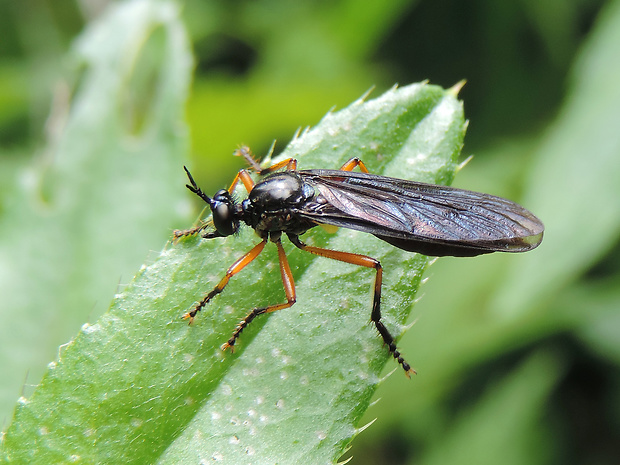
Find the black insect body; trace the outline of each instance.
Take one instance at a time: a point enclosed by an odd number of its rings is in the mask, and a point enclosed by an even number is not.
[[[293,277],[281,243],[281,234],[285,233],[296,247],[316,255],[373,269],[376,273],[371,319],[391,353],[408,375],[415,372],[397,350],[394,339],[381,320],[380,304],[383,270],[378,260],[368,256],[310,246],[303,243],[298,236],[321,223],[369,233],[401,249],[433,256],[473,256],[497,251],[522,252],[534,249],[542,240],[544,226],[533,214],[516,203],[494,196],[443,186],[433,185],[370,174],[363,163],[354,157],[337,170],[296,170],[297,160],[288,159],[262,170],[253,159],[247,147],[242,147],[235,153],[244,157],[259,175],[268,175],[256,184],[247,170],[240,170],[228,190],[219,190],[212,199],[203,193],[185,168],[191,184],[186,186],[211,207],[214,230],[202,235],[206,238],[224,237],[235,233],[243,222],[253,228],[262,240],[228,269],[223,280],[183,317],[192,322],[197,313],[216,295],[223,291],[229,280],[259,255],[269,239],[277,246],[281,274],[287,302],[254,309],[239,323],[222,349],[232,348],[244,328],[258,315],[290,307],[296,300]],[[248,198],[236,203],[231,195],[240,180],[249,192]],[[175,239],[204,231],[206,224],[184,231],[175,231]],[[352,172],[359,165],[361,172]]]

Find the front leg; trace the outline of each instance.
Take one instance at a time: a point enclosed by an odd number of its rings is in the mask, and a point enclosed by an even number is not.
[[[278,254],[282,281],[286,296],[287,302],[254,309],[237,325],[231,337],[221,348],[223,350],[230,348],[233,350],[234,346],[242,331],[259,315],[272,312],[291,307],[296,301],[295,285],[290,267],[278,234],[277,238],[272,237],[272,241],[276,244],[278,250]]]
[[[222,292],[225,287],[228,283],[231,277],[238,273],[256,258],[262,251],[267,241],[267,238],[265,238],[242,257],[235,262],[227,271],[224,277],[213,290],[206,295],[194,308],[193,310],[183,315],[183,319],[189,319],[190,325],[196,315],[213,297]]]
[[[173,242],[183,237],[195,235],[201,233],[205,229],[212,226],[212,222],[206,221],[200,221],[200,224],[196,226],[189,229],[181,230],[173,230]]]

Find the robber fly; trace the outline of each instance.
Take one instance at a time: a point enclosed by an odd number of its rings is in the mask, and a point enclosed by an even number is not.
[[[234,154],[243,156],[257,175],[268,175],[255,184],[248,170],[240,170],[227,190],[219,190],[212,198],[203,193],[185,167],[190,184],[186,187],[206,202],[211,208],[213,229],[201,235],[208,239],[234,235],[243,223],[253,228],[262,241],[231,265],[221,281],[184,316],[191,323],[198,312],[215,296],[223,291],[229,280],[257,257],[269,240],[276,245],[286,302],[253,309],[236,327],[222,349],[233,348],[242,331],[259,315],[291,307],[296,301],[295,285],[290,267],[281,242],[283,232],[298,249],[320,256],[372,269],[376,271],[371,319],[391,354],[409,375],[415,372],[400,354],[393,337],[381,320],[380,306],[383,270],[379,261],[369,256],[305,245],[298,236],[318,225],[331,225],[369,233],[401,249],[426,255],[467,257],[499,251],[508,252],[524,252],[534,249],[542,241],[544,226],[536,216],[516,203],[487,194],[370,174],[361,159],[352,158],[338,170],[323,169],[297,170],[297,160],[290,158],[262,170],[247,147],[241,147]],[[240,180],[250,195],[239,203],[232,195]],[[194,228],[174,233],[175,238],[201,233],[209,224],[204,224]],[[361,172],[352,172],[358,166]]]

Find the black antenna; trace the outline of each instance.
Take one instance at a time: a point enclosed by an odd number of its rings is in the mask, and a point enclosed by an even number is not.
[[[186,184],[187,188],[192,192],[197,195],[202,199],[208,204],[211,205],[211,198],[210,198],[205,194],[202,191],[197,185],[193,178],[188,169],[184,166],[184,169],[187,174],[188,177],[191,184],[192,185]]]

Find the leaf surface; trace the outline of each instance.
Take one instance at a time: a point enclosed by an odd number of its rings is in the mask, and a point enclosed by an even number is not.
[[[389,355],[369,319],[374,271],[308,255],[285,243],[297,285],[297,305],[256,320],[243,333],[234,354],[220,352],[219,346],[228,339],[237,322],[255,306],[285,301],[273,245],[231,281],[228,287],[199,314],[191,327],[179,318],[198,299],[216,284],[230,264],[259,241],[248,227],[238,236],[212,240],[191,237],[167,246],[156,261],[143,269],[113,302],[110,310],[94,325],[85,325],[76,338],[61,350],[58,362],[52,364],[32,398],[22,400],[4,439],[4,456],[23,460],[43,457],[48,464],[60,461],[122,463],[191,463],[200,460],[223,460],[227,463],[296,463],[302,456],[307,464],[336,462],[357,432],[359,419],[368,405]],[[329,114],[314,128],[295,138],[281,156],[298,158],[300,168],[338,167],[353,155],[363,159],[371,172],[428,182],[449,183],[453,176],[465,129],[462,106],[453,92],[422,83],[390,90],[375,100],[358,100],[344,110]],[[384,267],[383,309],[386,326],[397,336],[401,336],[428,258],[398,250],[371,236],[343,229],[331,236],[317,228],[303,237],[308,243],[378,257]],[[404,354],[415,365],[415,354]]]

